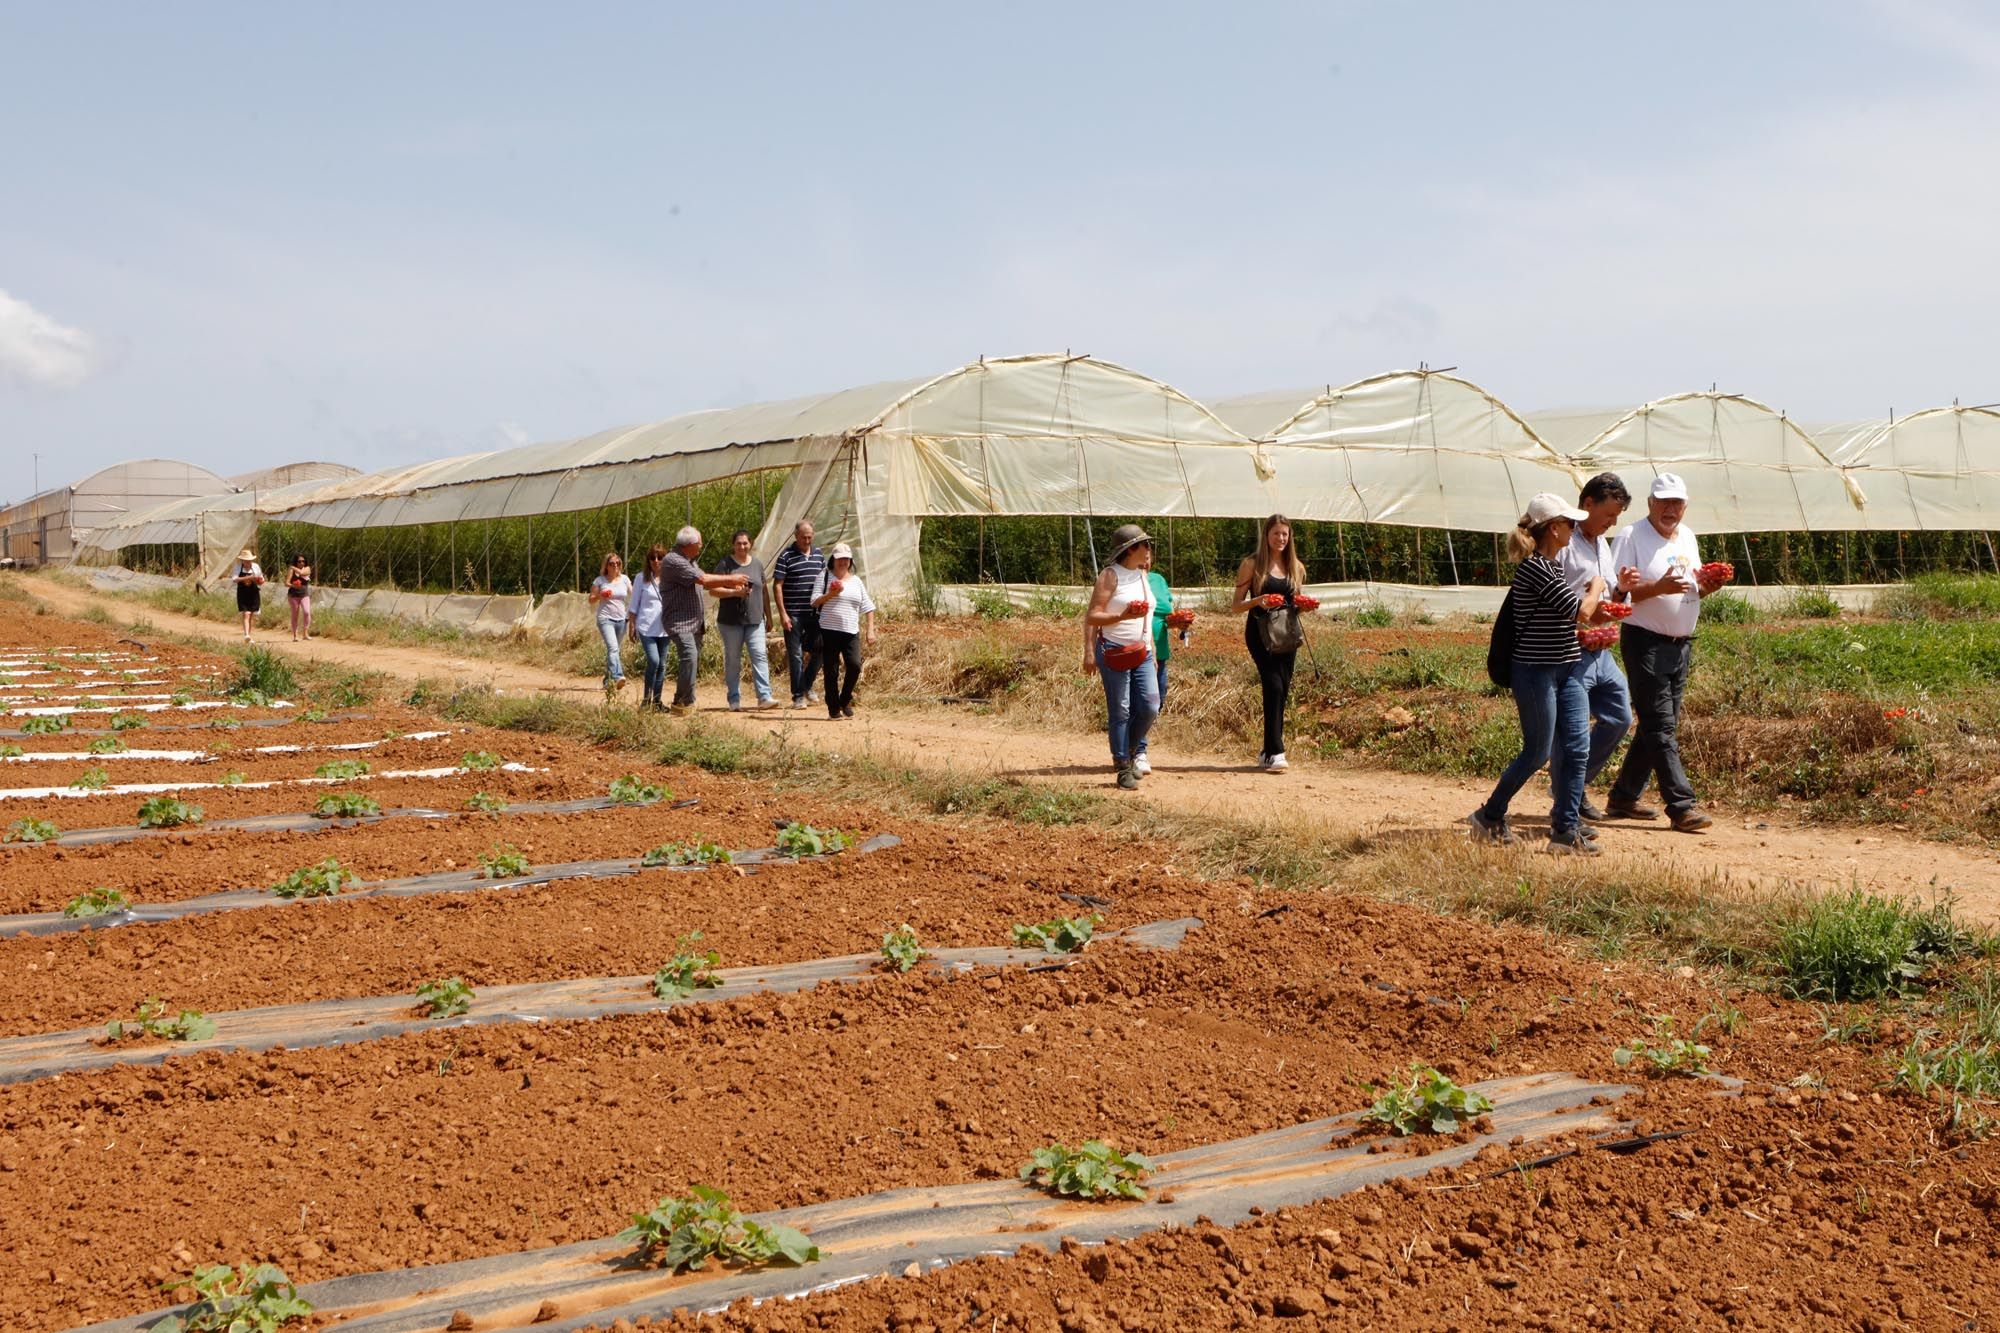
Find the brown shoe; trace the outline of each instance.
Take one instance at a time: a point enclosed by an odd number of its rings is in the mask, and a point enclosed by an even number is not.
[[[1690,833],[1700,832],[1711,827],[1714,821],[1711,817],[1697,808],[1691,807],[1687,810],[1669,813],[1670,826],[1677,832]]]
[[[1652,820],[1657,818],[1660,812],[1657,808],[1641,804],[1636,801],[1626,802],[1615,799],[1608,799],[1603,818],[1616,819]]]

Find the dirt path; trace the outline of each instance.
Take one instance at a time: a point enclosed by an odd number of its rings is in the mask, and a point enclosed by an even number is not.
[[[1787,824],[1768,814],[1715,809],[1716,825],[1704,835],[1676,835],[1664,824],[1612,824],[1602,834],[1608,861],[1641,864],[1669,863],[1746,882],[1794,881],[1836,887],[1855,883],[1913,894],[1949,887],[1968,916],[2000,925],[2000,857],[1872,829]],[[1481,784],[1388,771],[1301,764],[1285,775],[1262,774],[1239,757],[1162,754],[1139,799],[1198,813],[1318,826],[1332,836],[1442,830],[1457,827],[1484,794]],[[703,715],[717,722],[785,737],[813,748],[907,765],[1052,782],[1115,795],[1102,738],[1023,732],[965,713],[872,709],[837,724],[816,711],[731,714],[721,707],[719,682],[703,682]],[[304,659],[375,670],[406,679],[429,677],[490,686],[503,693],[550,692],[581,698],[596,694],[594,682],[525,665],[458,655],[444,650],[318,640],[294,645],[287,634],[263,632],[259,644]],[[76,616],[95,603],[127,622],[142,613],[118,599],[37,578],[34,591],[57,611]],[[161,628],[227,645],[242,641],[232,627],[149,609],[142,614]],[[1517,824],[1532,829],[1542,822],[1533,783],[1517,802]]]

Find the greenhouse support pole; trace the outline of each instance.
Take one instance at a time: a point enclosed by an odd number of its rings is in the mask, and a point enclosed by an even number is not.
[[[580,524],[577,512],[573,510],[572,517],[573,575],[573,587],[581,590],[580,569]]]
[[[632,556],[630,530],[630,504],[629,500],[623,504],[623,531],[622,550],[628,562]]]
[[[452,595],[456,595],[457,589],[456,582],[458,571],[458,563],[456,551],[456,523],[454,519],[449,526],[451,577],[450,590]]]
[[[1758,582],[1753,559],[1747,539],[1747,533],[1739,533],[1739,542],[1746,565],[1749,569],[1753,586]]]
[[[977,520],[977,542],[976,575],[975,582],[984,582],[984,517],[980,516]]]
[[[531,513],[528,517],[527,530],[527,595],[532,605],[534,594],[534,537],[533,526],[534,518]]]
[[[1989,552],[1989,558],[1996,574],[2000,574],[2000,555],[1996,555],[1991,531],[1983,533]]]

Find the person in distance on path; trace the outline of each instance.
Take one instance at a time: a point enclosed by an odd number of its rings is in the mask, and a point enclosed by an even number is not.
[[[753,538],[747,529],[739,529],[732,534],[730,552],[717,564],[717,573],[742,575],[747,581],[743,591],[717,593],[717,626],[723,641],[724,670],[727,704],[731,711],[741,711],[741,681],[743,658],[748,653],[758,710],[774,707],[767,652],[767,632],[770,615],[769,597],[764,566],[753,556]]]
[[[661,698],[669,643],[663,624],[664,599],[662,582],[666,548],[655,543],[649,550],[641,574],[633,581],[629,605],[629,632],[641,645],[645,660],[640,711],[661,711],[664,706]]]
[[[287,594],[293,642],[310,638],[312,569],[304,552],[295,552],[286,573]]]
[[[1557,494],[1535,495],[1509,538],[1509,554],[1519,563],[1512,584],[1516,633],[1512,649],[1510,676],[1522,733],[1522,749],[1501,776],[1485,803],[1469,816],[1474,840],[1507,844],[1516,840],[1506,817],[1512,798],[1547,761],[1554,745],[1565,746],[1564,780],[1554,793],[1549,851],[1581,855],[1599,855],[1579,817],[1588,747],[1588,702],[1576,667],[1582,653],[1576,629],[1593,618],[1606,591],[1604,580],[1592,577],[1581,594],[1568,587],[1555,558],[1570,541],[1574,525],[1588,519],[1586,511],[1569,507]]]
[[[784,633],[793,709],[801,709],[814,700],[813,686],[820,669],[820,633],[812,602],[826,565],[823,552],[812,544],[816,528],[810,519],[802,519],[795,525],[794,540],[780,553],[771,569],[771,579],[778,596],[778,610]]]
[[[1173,632],[1165,620],[1174,608],[1172,593],[1164,577],[1155,569],[1150,568],[1154,548],[1148,547],[1146,560],[1148,589],[1151,595],[1154,686],[1156,693],[1155,726],[1159,715],[1163,713],[1168,685],[1167,663],[1170,656]],[[1083,671],[1090,675],[1098,669],[1096,653],[1099,631],[1085,616]],[[1132,760],[1136,776],[1143,778],[1152,772],[1149,756],[1151,729],[1136,742]],[[1128,702],[1127,719],[1140,703],[1139,691],[1142,686],[1137,672],[1131,674],[1131,696]]]
[[[661,575],[663,629],[672,643],[675,661],[676,695],[669,711],[679,716],[689,713],[694,706],[697,662],[705,629],[705,611],[700,594],[705,589],[713,593],[736,591],[748,586],[742,574],[712,574],[701,571],[695,563],[703,544],[702,534],[690,524],[677,531],[674,550],[663,559]]]
[[[625,685],[621,644],[627,632],[628,610],[633,585],[623,572],[622,556],[608,552],[603,559],[599,575],[593,579],[587,596],[595,611],[595,623],[604,644],[607,658],[602,684],[608,703]]]
[[[1136,790],[1141,777],[1135,760],[1158,713],[1159,703],[1152,639],[1152,594],[1148,576],[1153,554],[1153,540],[1139,524],[1124,524],[1112,533],[1111,563],[1096,578],[1084,617],[1087,650],[1084,671],[1098,673],[1106,697],[1109,746],[1120,789]]]
[[[1632,525],[1620,536],[1613,553],[1620,589],[1635,605],[1621,632],[1621,646],[1638,720],[1636,732],[1606,804],[1608,818],[1654,819],[1659,810],[1640,803],[1648,785],[1656,779],[1674,830],[1695,833],[1712,826],[1712,818],[1698,808],[1678,750],[1678,728],[1701,600],[1721,584],[1703,579],[1696,535],[1683,521],[1688,501],[1686,483],[1675,473],[1659,473],[1650,487],[1647,520]]]
[[[1633,718],[1627,682],[1610,650],[1584,647],[1575,669],[1586,695],[1591,722],[1580,817],[1588,821],[1603,820],[1607,815],[1590,800],[1589,788],[1625,737]],[[1589,516],[1576,523],[1569,540],[1555,559],[1568,587],[1581,596],[1594,578],[1609,590],[1617,586],[1616,568],[1607,534],[1630,504],[1630,493],[1617,475],[1606,471],[1590,479],[1582,489],[1577,508]],[[1551,750],[1549,767],[1552,790],[1561,790],[1566,753],[1560,745]],[[1617,623],[1602,605],[1589,622],[1593,625]]]
[[[235,586],[237,607],[242,616],[245,642],[251,641],[254,623],[261,609],[261,587],[265,580],[252,548],[245,548],[240,551],[231,579]]]
[[[872,648],[877,640],[874,624],[875,606],[861,578],[854,573],[852,549],[845,543],[836,543],[829,553],[819,589],[811,604],[821,631],[821,651],[825,665],[825,698],[831,719],[851,719],[854,715],[852,699],[862,671],[862,644]]]

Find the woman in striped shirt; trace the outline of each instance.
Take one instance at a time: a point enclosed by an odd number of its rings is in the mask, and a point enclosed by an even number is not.
[[[1550,852],[1597,855],[1597,848],[1579,816],[1589,741],[1589,700],[1581,680],[1571,670],[1582,654],[1577,637],[1578,623],[1590,620],[1605,594],[1604,580],[1592,577],[1580,595],[1569,587],[1554,559],[1570,541],[1573,525],[1589,516],[1552,493],[1536,494],[1509,540],[1510,555],[1519,562],[1510,594],[1515,635],[1509,675],[1522,729],[1522,749],[1501,776],[1487,801],[1469,817],[1475,841],[1511,843],[1516,839],[1506,817],[1512,797],[1546,763],[1555,744],[1563,747],[1562,779],[1551,814]]]

